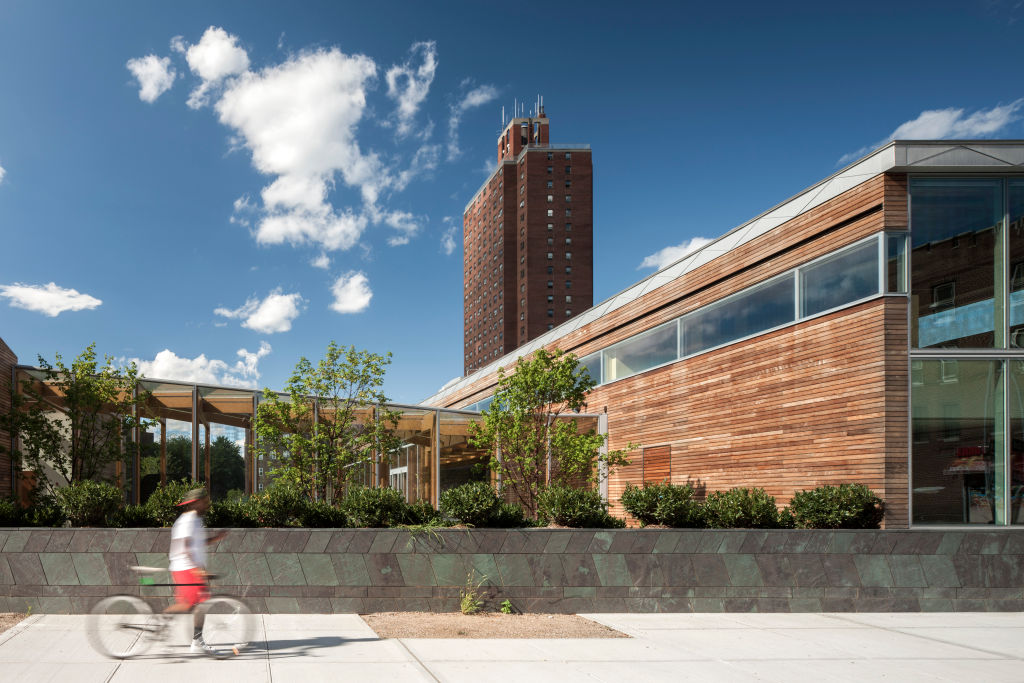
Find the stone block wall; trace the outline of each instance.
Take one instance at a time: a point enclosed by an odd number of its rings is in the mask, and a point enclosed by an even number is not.
[[[243,596],[254,611],[274,613],[363,613],[379,611],[457,611],[460,588],[482,580],[490,610],[507,597],[518,610],[529,612],[924,611],[1016,611],[1024,608],[1024,530],[915,531],[613,530],[442,530],[432,534],[386,529],[234,529],[210,554],[216,592]],[[82,614],[107,594],[127,592],[148,597],[156,609],[168,604],[170,591],[167,587],[140,587],[129,565],[166,566],[170,529],[20,529],[0,529],[0,610]]]

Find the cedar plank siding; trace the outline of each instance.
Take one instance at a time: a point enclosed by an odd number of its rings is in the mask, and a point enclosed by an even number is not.
[[[17,357],[5,343],[0,338],[0,414],[5,414],[11,409],[12,391],[11,383],[13,375],[13,368],[17,363]],[[11,468],[11,457],[9,451],[11,444],[10,434],[0,429],[0,497],[9,497],[12,493]]]
[[[618,449],[633,441],[642,447],[668,446],[672,484],[693,483],[699,495],[739,486],[761,486],[783,506],[795,492],[825,484],[864,483],[886,500],[886,528],[908,527],[908,345],[907,298],[893,295],[766,334],[596,388],[588,398],[588,412],[608,411],[609,448]],[[552,346],[583,356],[885,229],[907,229],[906,175],[892,174],[873,177],[831,200],[565,336]],[[642,450],[634,451],[634,464],[611,475],[608,496],[614,513],[623,515],[618,499],[627,482],[640,483],[644,478]],[[491,373],[450,398],[446,404],[456,408],[491,394],[496,377]]]

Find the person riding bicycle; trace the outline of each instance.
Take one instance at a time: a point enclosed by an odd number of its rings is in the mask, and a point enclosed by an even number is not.
[[[184,509],[172,526],[169,556],[169,568],[174,583],[175,603],[165,610],[165,614],[187,613],[209,598],[209,591],[207,571],[207,546],[222,539],[226,531],[208,538],[202,518],[212,504],[205,488],[190,490],[178,505]],[[203,641],[203,630],[205,615],[202,610],[195,610],[193,620],[194,631],[190,652],[212,654],[212,648]]]

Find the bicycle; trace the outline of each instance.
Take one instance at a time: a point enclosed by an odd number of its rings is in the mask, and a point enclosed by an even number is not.
[[[87,637],[92,647],[102,655],[115,659],[125,659],[141,655],[155,643],[169,639],[175,615],[154,612],[147,602],[137,596],[124,594],[106,597],[94,606],[86,620]],[[227,596],[214,596],[192,609],[202,611],[205,616],[202,639],[213,648],[215,658],[224,659],[241,653],[253,638],[254,626],[252,614],[246,605],[238,599]],[[174,583],[155,583],[152,576],[168,570],[154,567],[132,566],[131,570],[141,575],[139,581],[142,586],[174,586]],[[216,575],[208,575],[211,580]]]

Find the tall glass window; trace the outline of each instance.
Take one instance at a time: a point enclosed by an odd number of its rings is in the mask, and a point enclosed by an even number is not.
[[[1007,239],[1008,247],[1009,311],[1009,329],[1008,344],[1010,348],[1024,348],[1024,180],[1010,180],[1007,185],[1008,221]]]
[[[683,323],[684,355],[689,355],[795,321],[794,292],[794,275],[789,273],[762,286],[748,290],[706,307],[686,316]]]
[[[1002,179],[931,179],[911,180],[911,330],[912,346],[920,348],[990,348],[1003,346],[1002,308],[1003,292],[1002,222],[1003,214]]]
[[[912,464],[913,520],[915,524],[1004,524],[1005,461],[1004,360],[922,359],[914,361],[912,401]],[[1013,423],[1020,429],[1024,429],[1023,401],[1015,403]],[[1013,373],[1012,382],[1024,381],[1024,374]]]
[[[1009,422],[1010,431],[1009,442],[1009,471],[1007,477],[1009,482],[1010,524],[1024,524],[1024,360],[1008,360]]]
[[[677,323],[674,321],[648,332],[641,334],[615,345],[604,351],[604,359],[605,381],[611,381],[635,374],[656,366],[676,360],[678,356]]]
[[[872,239],[861,244],[800,269],[801,285],[801,316],[810,316],[877,294],[880,286],[878,248],[878,239]]]

